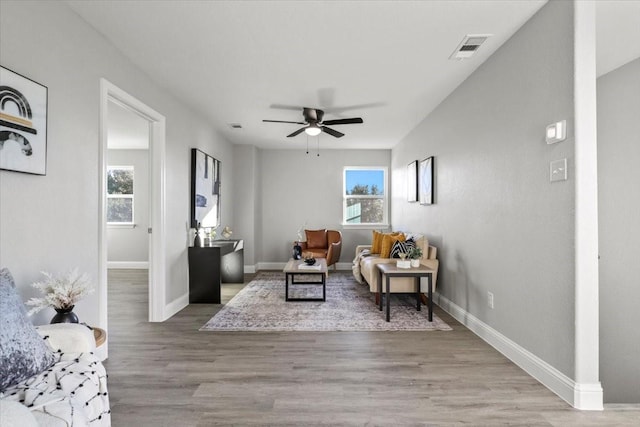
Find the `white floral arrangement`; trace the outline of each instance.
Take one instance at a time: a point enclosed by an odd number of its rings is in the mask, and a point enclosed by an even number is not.
[[[42,281],[36,282],[30,285],[44,293],[44,297],[38,298],[31,298],[26,304],[33,307],[27,314],[32,315],[48,307],[56,309],[70,309],[80,300],[84,297],[92,293],[94,289],[86,273],[80,274],[77,267],[60,276],[56,277],[46,271],[41,273],[47,278]]]

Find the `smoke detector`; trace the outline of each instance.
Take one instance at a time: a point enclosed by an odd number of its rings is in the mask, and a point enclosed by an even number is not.
[[[466,35],[458,46],[449,58],[453,60],[459,60],[471,58],[475,54],[479,48],[492,34],[475,34],[473,35]]]

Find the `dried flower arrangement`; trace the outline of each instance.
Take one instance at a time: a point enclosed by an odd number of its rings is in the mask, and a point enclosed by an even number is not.
[[[28,312],[28,316],[34,314],[45,308],[50,307],[57,309],[70,309],[81,299],[94,291],[88,276],[86,273],[80,274],[76,268],[60,276],[56,277],[47,272],[42,272],[46,279],[32,284],[33,287],[41,291],[45,297],[37,298],[31,298],[26,304],[34,307]]]

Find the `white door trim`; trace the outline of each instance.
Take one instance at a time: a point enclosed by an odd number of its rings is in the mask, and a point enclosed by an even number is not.
[[[99,190],[99,273],[99,320],[101,328],[108,330],[107,306],[107,238],[106,215],[106,190],[108,111],[108,102],[114,102],[150,121],[149,139],[150,161],[150,223],[153,231],[149,239],[149,322],[164,322],[164,310],[166,303],[166,272],[165,202],[166,182],[165,178],[166,160],[165,135],[166,121],[165,117],[102,77],[100,81],[100,117]]]

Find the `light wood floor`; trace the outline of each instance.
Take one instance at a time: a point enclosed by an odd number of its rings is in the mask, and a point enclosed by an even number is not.
[[[440,309],[436,313],[455,329],[451,332],[311,332],[265,333],[237,332],[198,332],[199,328],[220,309],[220,305],[192,304],[164,323],[147,323],[147,303],[146,270],[109,270],[109,358],[106,362],[114,427],[171,426],[255,425],[292,426],[327,425],[378,426],[514,425],[541,426],[638,426],[640,411],[583,412],[575,410]],[[223,303],[233,297],[244,285],[223,285]]]

